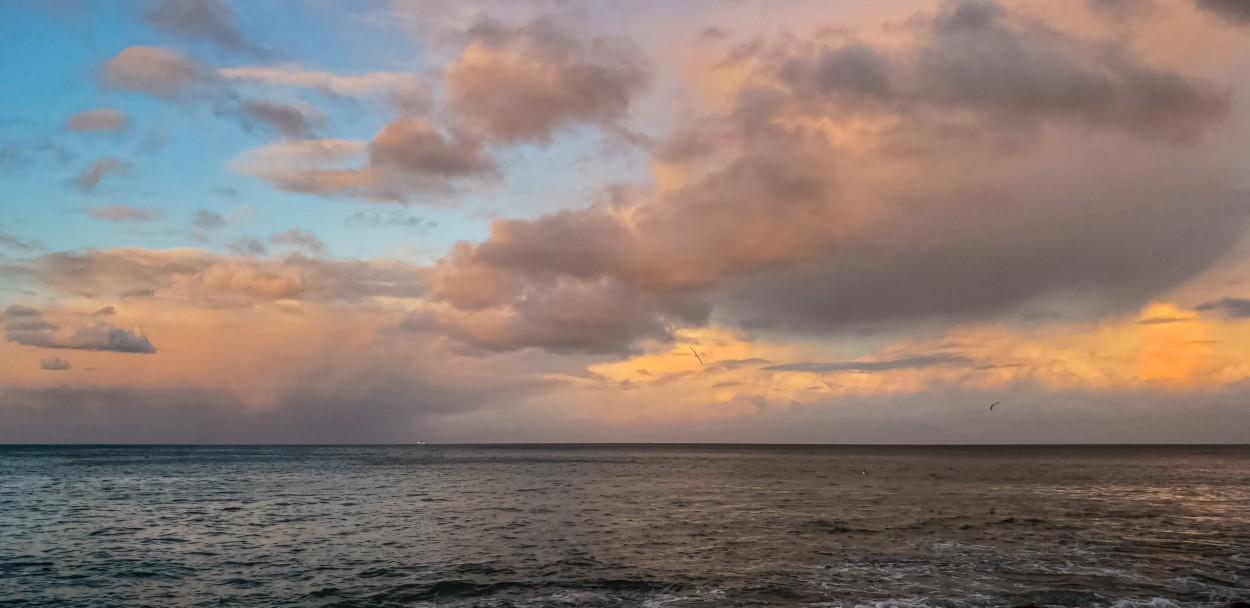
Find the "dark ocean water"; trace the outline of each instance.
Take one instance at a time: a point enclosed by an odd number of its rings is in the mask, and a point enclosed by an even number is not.
[[[1025,604],[1120,607],[1210,606],[1250,595],[1250,447],[1022,447],[962,448],[685,446],[411,446],[407,447],[0,447],[0,606],[884,606],[986,607]]]

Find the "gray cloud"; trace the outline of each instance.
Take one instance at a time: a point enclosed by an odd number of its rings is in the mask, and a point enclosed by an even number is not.
[[[578,347],[627,352],[636,338],[666,338],[673,324],[704,322],[711,301],[718,320],[751,328],[801,332],[869,331],[928,321],[982,319],[1016,313],[1033,304],[1076,305],[1082,319],[1126,312],[1208,268],[1238,240],[1248,219],[1231,182],[1228,155],[1188,137],[1227,114],[1227,98],[1209,85],[1136,63],[1124,50],[1077,40],[988,3],[963,2],[924,19],[920,47],[904,54],[856,44],[811,57],[805,52],[766,57],[788,84],[786,88],[748,87],[739,92],[736,109],[721,119],[700,121],[658,149],[659,160],[693,166],[719,159],[680,189],[522,220],[496,221],[484,243],[459,245],[432,269],[429,296],[459,312],[442,317],[456,336],[492,346],[568,348],[582,338],[544,331],[528,334],[519,326],[531,320],[544,329],[549,321],[528,308],[560,291],[607,289],[633,303],[615,317],[620,325],[597,327],[606,342]],[[940,130],[917,128],[907,136],[942,154],[921,155],[869,145],[856,160],[862,174],[907,175],[907,180],[839,179],[848,154],[803,121],[838,121],[846,107],[910,120],[931,119],[934,112],[976,115],[989,130],[1030,132],[1037,125],[1102,125],[1108,129],[1064,129],[1010,155],[982,146],[962,147]],[[1150,145],[1125,142],[1123,132],[1149,139]],[[496,341],[483,339],[483,325],[497,329]],[[508,324],[485,324],[489,315],[503,315]],[[894,141],[899,134],[887,129],[878,141]],[[1108,149],[1116,149],[1116,163],[1106,162]]]
[[[418,233],[425,233],[436,227],[437,223],[417,215],[397,210],[391,210],[388,214],[376,209],[358,211],[344,218],[343,225],[349,227],[367,227],[394,226],[412,228]]]
[[[914,121],[934,120],[926,112],[976,113],[983,128],[1014,129],[1045,122],[1108,127],[1148,138],[1189,139],[1226,117],[1230,111],[1229,95],[1211,84],[1147,66],[1135,60],[1127,49],[1100,47],[1019,16],[992,2],[968,0],[948,5],[928,24],[926,41],[918,48],[899,55],[860,44],[829,50],[816,57],[787,59],[779,69],[782,78],[801,99],[828,99],[843,110],[902,113]]]
[[[324,125],[325,117],[321,112],[306,104],[289,105],[266,100],[244,100],[241,105],[241,113],[245,118],[262,123],[275,130],[285,138],[302,139],[312,137],[317,129]]]
[[[124,300],[127,299],[137,299],[150,298],[155,296],[156,290],[152,288],[140,288],[121,292],[118,297]]]
[[[1196,310],[1203,311],[1210,311],[1219,312],[1234,318],[1250,318],[1250,299],[1233,297],[1225,297],[1217,300],[1204,303],[1196,307]]]
[[[1153,317],[1136,321],[1136,324],[1141,325],[1157,325],[1179,323],[1191,321],[1193,319],[1182,317]]]
[[[581,40],[571,34],[575,28],[565,28],[548,17],[518,28],[491,21],[482,21],[468,33],[474,41],[464,54],[445,71],[445,79],[449,97],[456,111],[478,132],[502,141],[549,141],[554,131],[578,123],[614,124],[626,115],[633,97],[640,93],[649,80],[647,65],[640,51],[627,41],[603,37]]]
[[[1203,10],[1219,16],[1231,24],[1238,25],[1250,25],[1250,5],[1243,0],[1197,0],[1197,6]]]
[[[573,211],[562,211],[530,220],[496,221],[489,239],[477,245],[461,244],[432,270],[430,295],[463,311],[506,309],[515,323],[534,322],[547,329],[521,341],[501,340],[496,347],[518,344],[542,347],[545,338],[554,349],[568,349],[571,342],[591,347],[570,323],[562,334],[535,305],[552,299],[571,316],[575,306],[597,307],[601,313],[608,305],[587,296],[625,298],[629,303],[626,309],[603,319],[595,334],[593,352],[628,352],[639,338],[669,339],[673,325],[705,322],[710,311],[708,290],[755,273],[817,259],[856,223],[837,199],[833,151],[817,142],[768,129],[749,136],[742,156],[681,190],[636,204],[626,214],[614,203]],[[582,293],[585,298],[567,298],[560,294]]]
[[[224,216],[200,208],[196,210],[194,218],[192,222],[193,227],[200,230],[214,230],[223,228],[227,226],[228,222]]]
[[[491,171],[493,164],[478,141],[465,134],[444,135],[419,118],[400,118],[386,125],[376,136],[370,147],[370,163],[376,167],[391,168],[420,176],[443,177],[453,177]]]
[[[157,352],[146,336],[119,328],[99,315],[87,324],[67,332],[60,331],[60,327],[46,320],[41,310],[15,305],[7,309],[5,315],[6,339],[19,344],[44,348],[86,350],[126,353],[151,354]]]
[[[237,171],[263,179],[284,190],[326,196],[353,196],[379,202],[410,202],[416,194],[434,194],[454,192],[459,185],[472,180],[485,180],[497,176],[496,166],[480,139],[461,129],[439,130],[421,117],[401,117],[385,125],[366,146],[363,142],[344,140],[301,140],[272,144],[243,154],[233,163]],[[336,167],[326,166],[350,161],[368,152],[363,166]],[[436,203],[438,199],[426,196],[422,202]]]
[[[609,279],[590,282],[561,280],[539,288],[532,284],[524,296],[511,303],[501,323],[478,323],[476,315],[494,318],[494,311],[464,314],[460,312],[440,317],[419,311],[405,321],[404,326],[411,330],[421,331],[435,329],[473,348],[494,352],[539,348],[552,352],[597,354],[629,352],[636,342],[647,338],[672,340],[671,326],[704,323],[709,312],[708,306],[700,301],[641,292]]]
[[[117,222],[149,222],[164,218],[164,211],[160,209],[135,207],[126,205],[109,205],[89,209],[87,214],[96,219]]]
[[[131,297],[148,297],[157,290],[164,294],[185,296],[192,305],[216,308],[251,305],[288,298],[324,302],[359,302],[376,296],[415,297],[424,293],[426,270],[409,264],[390,260],[357,261],[312,258],[296,253],[277,259],[249,258],[224,258],[206,252],[179,250],[116,249],[112,250],[52,253],[0,267],[0,277],[64,294],[127,294]]]
[[[272,235],[269,239],[269,242],[276,245],[283,245],[297,248],[313,254],[323,254],[326,250],[326,246],[324,242],[317,238],[315,234],[309,231],[298,228],[293,228],[286,231]]]
[[[242,237],[227,243],[227,249],[237,255],[256,256],[263,255],[268,251],[263,243],[256,238],[248,237]]]
[[[85,192],[93,191],[105,177],[126,173],[134,167],[131,163],[107,156],[96,160],[85,167],[74,180],[75,187]]]
[[[59,358],[46,358],[41,360],[40,365],[40,369],[51,371],[63,371],[71,369],[72,365],[68,362]]]
[[[82,112],[72,116],[65,122],[65,129],[71,131],[114,131],[127,129],[128,123],[128,116],[124,111],[110,108],[99,108]]]
[[[4,233],[0,233],[0,247],[24,251],[36,251],[44,249],[43,243],[39,241],[23,239],[11,234]]]
[[[211,42],[227,50],[263,57],[267,53],[260,47],[246,38],[240,31],[235,14],[231,8],[218,0],[165,0],[144,15],[145,21],[152,26],[170,33]]]
[[[905,369],[916,369],[938,367],[970,367],[976,363],[965,356],[950,354],[933,354],[929,355],[916,355],[877,361],[806,362],[774,365],[761,368],[766,371],[787,371],[821,374],[845,372],[872,373]]]
[[[167,49],[145,46],[132,46],[125,49],[102,66],[99,77],[102,87],[140,92],[167,99],[184,99],[215,80],[212,70],[196,61]]]

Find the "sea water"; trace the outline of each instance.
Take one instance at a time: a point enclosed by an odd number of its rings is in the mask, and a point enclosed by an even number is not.
[[[1023,604],[1159,608],[1207,606],[1250,596],[1250,447],[883,447],[639,445],[423,446],[362,447],[0,446],[0,605],[9,606],[733,606],[1005,607]]]

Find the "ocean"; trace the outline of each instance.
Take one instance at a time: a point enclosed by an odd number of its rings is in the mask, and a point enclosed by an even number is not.
[[[734,607],[739,606],[1006,607],[1026,604],[1120,608],[1212,606],[1250,596],[1250,447],[959,447],[616,445],[422,446],[357,447],[0,446],[0,606],[45,607],[230,606],[388,607],[393,606],[605,606]]]

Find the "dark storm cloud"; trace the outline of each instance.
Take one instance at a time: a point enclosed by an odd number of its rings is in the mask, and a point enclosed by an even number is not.
[[[1210,311],[1219,312],[1231,317],[1238,318],[1250,318],[1250,299],[1231,297],[1225,297],[1214,301],[1203,303],[1196,307],[1196,310],[1203,311]]]
[[[874,361],[804,362],[769,366],[760,369],[767,371],[785,371],[821,374],[845,372],[871,373],[907,369],[917,369],[937,367],[972,367],[976,362],[964,356],[949,354],[934,354],[909,356],[886,360]]]
[[[131,163],[107,156],[96,160],[85,167],[74,180],[75,187],[84,192],[94,191],[101,181],[105,178],[112,175],[124,174],[134,168]]]
[[[147,337],[129,330],[119,328],[100,316],[83,326],[67,331],[60,331],[60,327],[46,320],[41,310],[21,306],[11,306],[5,312],[5,323],[6,339],[20,344],[45,348],[102,351],[124,353],[151,354],[157,352]]]
[[[145,22],[154,27],[178,35],[211,42],[227,50],[257,56],[263,56],[267,53],[260,47],[246,38],[240,30],[235,14],[231,8],[218,0],[165,0],[147,12],[144,16]]]
[[[1250,4],[1244,0],[1197,0],[1197,6],[1203,10],[1219,16],[1231,24],[1238,25],[1250,25]]]

